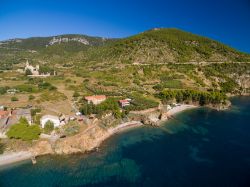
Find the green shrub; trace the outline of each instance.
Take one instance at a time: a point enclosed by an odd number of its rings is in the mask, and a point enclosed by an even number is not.
[[[120,118],[124,117],[122,112],[119,111],[121,110],[115,110],[114,109],[113,114],[116,119],[120,119]]]
[[[32,73],[30,69],[26,69],[25,71],[25,75],[32,75]]]
[[[19,85],[14,88],[18,90],[21,92],[23,92],[34,93],[38,91],[37,87],[33,85],[24,84],[20,85]]]
[[[220,83],[221,89],[223,92],[227,93],[231,93],[238,87],[237,83],[234,83],[236,82],[232,80],[228,80],[225,82]]]
[[[0,95],[2,95],[6,93],[9,88],[10,87],[0,87]]]
[[[72,80],[68,78],[68,79],[65,80],[65,83],[70,83]]]
[[[126,106],[125,109],[129,111],[143,110],[156,107],[160,104],[154,100],[151,99],[140,94],[137,93],[129,96],[132,100],[129,106]]]
[[[12,103],[13,102],[18,101],[18,98],[14,96],[12,97],[11,98]]]
[[[48,120],[45,124],[44,127],[44,133],[49,134],[54,130],[54,123],[52,121]]]
[[[35,98],[35,96],[31,95],[29,95],[29,100],[34,100]]]
[[[0,154],[3,154],[5,147],[5,146],[2,142],[1,144],[1,139],[0,141]]]
[[[44,74],[50,73],[53,74],[54,73],[54,69],[49,67],[49,66],[42,65],[41,67],[40,65],[39,72],[41,74],[45,73]]]
[[[36,114],[41,112],[41,109],[39,108],[34,108],[36,109],[31,109],[31,116],[35,116]]]
[[[113,114],[117,113],[117,112],[119,109],[118,99],[114,98],[108,98],[103,102],[98,105],[94,105],[91,103],[92,104],[83,103],[82,107],[80,109],[81,113],[86,115],[93,114],[100,114],[100,115],[107,111],[111,111]]]
[[[160,90],[159,91],[164,89],[167,88],[181,89],[183,86],[181,81],[177,80],[170,80],[163,82],[152,87],[156,90]]]
[[[42,82],[38,84],[38,87],[41,89],[56,90],[57,88],[56,87],[47,82]]]
[[[34,140],[38,139],[41,132],[41,130],[39,126],[37,125],[29,125],[26,119],[22,118],[21,118],[18,123],[12,126],[11,127],[8,131],[7,134],[8,138],[20,139],[26,141]]]
[[[73,95],[73,97],[79,97],[81,95],[79,93],[75,91]]]

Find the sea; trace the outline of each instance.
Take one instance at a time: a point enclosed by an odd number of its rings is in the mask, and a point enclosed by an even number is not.
[[[27,161],[0,168],[0,187],[80,187],[84,186],[91,187],[145,187],[236,187],[250,187],[250,97],[236,97],[231,100],[233,106],[229,109],[224,111],[218,111],[207,108],[192,109],[178,114],[175,117],[158,128],[148,126],[131,129],[115,135],[105,141],[98,150],[91,153],[62,156],[44,156],[37,159],[37,164],[32,165],[31,161]]]

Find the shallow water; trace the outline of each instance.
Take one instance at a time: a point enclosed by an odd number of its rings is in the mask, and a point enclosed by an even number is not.
[[[104,142],[99,151],[83,155],[57,156],[48,156],[39,158],[37,165],[32,165],[29,161],[6,167],[0,170],[0,186],[9,187],[16,186],[20,187],[27,186],[44,186],[48,187],[53,186],[203,186],[250,186],[250,97],[237,97],[232,100],[234,106],[229,110],[220,112],[213,110],[204,108],[187,111],[180,114],[160,128],[142,127],[130,130],[114,136]]]

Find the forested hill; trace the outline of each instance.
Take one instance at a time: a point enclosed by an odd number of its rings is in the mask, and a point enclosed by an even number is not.
[[[99,56],[109,59],[119,59],[125,62],[130,63],[156,63],[179,62],[199,62],[203,61],[212,62],[223,62],[238,61],[236,62],[245,61],[243,62],[250,61],[250,55],[241,52],[223,44],[214,40],[187,32],[182,31],[177,29],[154,29],[123,39],[122,39],[101,47],[98,52],[99,52]]]
[[[68,57],[71,57],[86,61],[106,61],[126,63],[147,64],[175,62],[200,62],[204,61],[209,62],[250,62],[250,55],[239,51],[214,40],[176,29],[153,29],[130,37],[121,39],[109,39],[98,37],[93,37],[85,35],[62,35],[51,37],[36,37],[25,39],[14,39],[0,42],[0,53],[13,53],[17,50],[22,51],[28,50],[34,52],[38,52],[41,56],[45,56],[48,58],[55,54],[61,56],[62,60]]]

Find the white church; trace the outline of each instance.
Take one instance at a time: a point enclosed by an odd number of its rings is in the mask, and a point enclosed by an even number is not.
[[[29,64],[28,59],[26,62],[25,71],[28,70],[30,70],[33,76],[34,75],[39,75],[39,65],[36,65],[34,68],[33,66]]]
[[[46,73],[41,73],[40,75],[39,71],[39,67],[40,69],[39,65],[33,66],[29,64],[28,59],[26,62],[26,65],[24,69],[24,72],[26,72],[26,70],[30,70],[32,74],[33,75],[29,75],[27,76],[36,77],[47,77],[52,75],[48,72]],[[55,70],[53,75],[57,75],[56,74]]]

